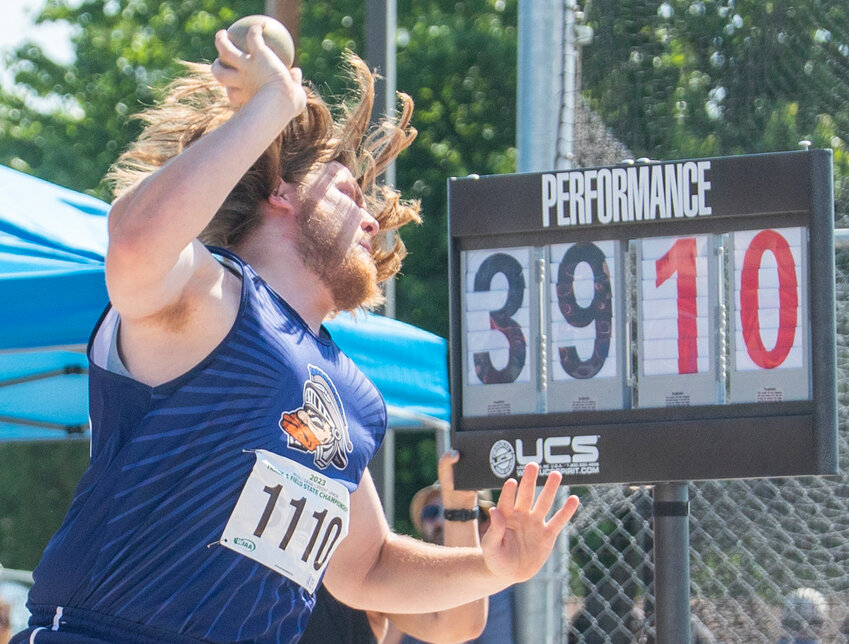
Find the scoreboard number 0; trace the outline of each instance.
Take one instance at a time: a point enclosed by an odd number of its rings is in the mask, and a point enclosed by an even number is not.
[[[755,365],[763,369],[773,369],[781,366],[794,348],[799,330],[799,282],[798,273],[801,230],[795,229],[791,231],[764,230],[756,233],[745,249],[740,273],[739,304],[740,325],[747,354]],[[762,310],[774,313],[772,327],[774,338],[773,349],[766,349],[764,342],[765,325],[762,329],[761,318]],[[784,234],[793,234],[795,243],[792,249]],[[764,260],[771,256],[770,267],[764,267]],[[761,279],[762,269],[766,275]],[[761,296],[762,281],[764,294]]]

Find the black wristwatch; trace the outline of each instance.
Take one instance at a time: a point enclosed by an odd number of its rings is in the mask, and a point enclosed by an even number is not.
[[[474,508],[468,509],[444,509],[444,519],[447,521],[457,521],[462,522],[475,520],[479,519],[480,511],[480,507],[476,505]]]

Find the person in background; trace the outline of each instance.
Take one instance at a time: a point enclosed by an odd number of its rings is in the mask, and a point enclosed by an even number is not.
[[[25,624],[29,616],[29,612],[25,606],[27,599],[29,587],[21,582],[26,582],[26,574],[19,574],[24,571],[13,571],[5,569],[0,563],[0,644],[7,644],[15,632]]]
[[[843,644],[849,644],[849,612],[847,612],[841,624],[839,631],[840,634],[843,638]]]
[[[801,587],[790,592],[786,597],[782,606],[781,623],[784,634],[779,640],[778,644],[820,644],[820,632],[826,615],[827,607],[824,595],[813,588]]]
[[[410,518],[424,541],[449,546],[478,544],[490,525],[489,513],[494,504],[488,491],[479,492],[456,490],[453,484],[453,470],[447,467],[459,457],[448,453],[440,460],[439,479],[437,483],[419,490],[410,502]],[[429,629],[411,628],[405,623],[390,617],[389,631],[383,644],[417,644],[423,642],[433,643],[467,641],[476,644],[513,644],[515,639],[513,614],[514,610],[513,587],[510,586],[489,597],[488,604],[468,604],[457,609],[436,614]],[[446,632],[445,625],[456,622],[457,627],[472,619],[483,619],[480,624],[469,622],[469,630],[477,633]]]

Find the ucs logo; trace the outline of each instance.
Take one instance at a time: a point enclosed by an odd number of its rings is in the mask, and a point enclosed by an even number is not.
[[[516,463],[516,454],[512,445],[507,440],[500,440],[492,445],[490,452],[490,467],[494,475],[500,478],[507,478],[514,470]]]
[[[566,474],[589,474],[598,472],[598,467],[585,467],[586,465],[597,464],[599,459],[598,442],[599,435],[581,435],[572,437],[568,436],[537,438],[532,453],[526,452],[527,447],[522,439],[515,439],[515,446],[506,440],[498,440],[492,445],[489,457],[491,470],[495,476],[503,479],[511,475],[518,464],[522,468],[529,463],[534,462],[541,464],[541,474],[556,470]]]

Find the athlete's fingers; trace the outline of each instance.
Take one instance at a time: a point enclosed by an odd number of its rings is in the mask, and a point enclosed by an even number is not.
[[[246,101],[247,97],[245,93],[239,71],[231,67],[225,66],[220,59],[216,59],[211,66],[211,72],[215,79],[225,88],[229,102],[233,105],[240,105]]]
[[[294,83],[298,85],[302,85],[303,81],[303,73],[301,68],[297,67],[292,67],[290,70],[292,78]]]
[[[247,33],[245,42],[246,44],[247,53],[253,55],[257,54],[262,48],[267,47],[262,36],[263,30],[262,25],[256,24],[250,27]]]
[[[504,519],[509,519],[514,510],[515,501],[518,484],[514,478],[509,478],[502,486],[497,505],[496,507],[499,509],[500,513]]]
[[[567,524],[574,515],[580,505],[580,501],[578,497],[574,495],[570,495],[561,509],[554,514],[547,524],[547,530],[553,530],[555,535],[559,533]]]
[[[562,475],[558,472],[553,472],[547,476],[543,487],[534,504],[532,512],[542,514],[543,516],[547,515],[555,499],[559,485],[562,479]]]
[[[240,76],[238,70],[231,66],[227,65],[219,58],[212,63],[211,72],[218,82],[228,88],[237,86],[240,82]]]
[[[515,503],[515,509],[519,511],[530,511],[533,502],[539,468],[537,463],[532,462],[525,466],[518,488]]]
[[[218,52],[221,64],[226,67],[236,68],[240,66],[245,55],[232,41],[227,34],[226,30],[219,30],[215,35],[215,46]]]
[[[505,515],[496,507],[490,508],[490,524],[480,543],[491,543],[499,544],[505,535],[507,523]]]

